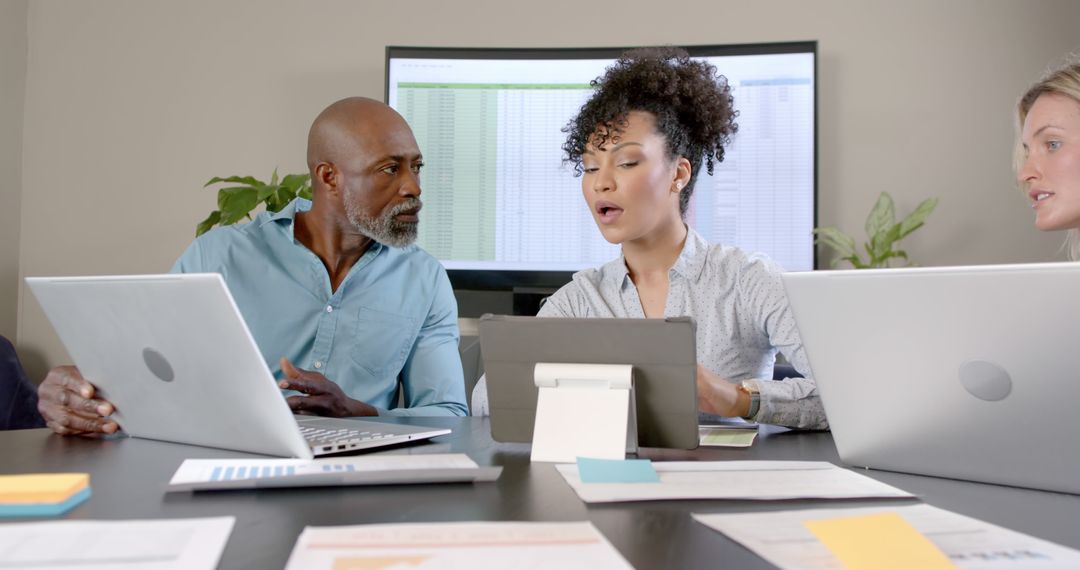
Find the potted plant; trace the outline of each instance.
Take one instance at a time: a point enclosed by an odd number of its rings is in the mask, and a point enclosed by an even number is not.
[[[938,198],[930,198],[923,201],[908,215],[902,221],[896,222],[894,203],[888,192],[882,192],[868,215],[865,225],[865,229],[868,239],[863,245],[866,255],[865,261],[856,247],[856,240],[836,227],[822,227],[813,229],[816,244],[823,244],[835,250],[840,256],[831,264],[834,268],[840,261],[848,261],[855,269],[890,267],[890,259],[899,258],[909,261],[908,255],[904,250],[894,249],[900,240],[924,225],[925,220],[935,208],[938,202]]]
[[[219,188],[217,199],[218,207],[205,219],[196,226],[196,237],[218,225],[224,226],[234,224],[245,218],[252,219],[251,212],[261,204],[265,205],[265,210],[269,212],[278,212],[297,197],[311,200],[310,174],[290,174],[279,179],[276,168],[269,182],[264,182],[251,176],[212,177],[202,188],[217,184],[238,184]]]

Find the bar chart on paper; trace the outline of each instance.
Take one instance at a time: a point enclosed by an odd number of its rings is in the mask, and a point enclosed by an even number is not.
[[[184,461],[174,474],[169,484],[169,491],[212,490],[272,487],[309,486],[370,485],[400,483],[474,482],[496,480],[501,469],[496,467],[480,467],[465,454],[427,454],[421,455],[356,456],[339,458],[321,458],[312,460],[290,459],[189,459]]]
[[[255,478],[264,478],[290,476],[302,474],[356,472],[356,465],[349,463],[325,463],[317,465],[249,465],[233,466],[213,465],[209,477],[209,481],[222,481]]]
[[[308,527],[300,534],[285,570],[378,570],[394,568],[426,569],[445,568],[467,568],[479,570],[513,568],[523,570],[550,568],[595,570],[599,568],[626,569],[632,568],[590,522],[551,523],[491,522],[485,523],[440,523],[361,525],[333,527]]]

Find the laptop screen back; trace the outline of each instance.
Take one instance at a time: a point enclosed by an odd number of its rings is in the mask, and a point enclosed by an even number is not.
[[[1080,493],[1080,455],[1075,453],[1080,423],[1074,404],[1080,400],[1080,364],[1075,357],[1080,319],[1080,263],[1044,264],[785,273],[784,282],[841,458],[853,465],[1028,487]]]
[[[172,274],[160,275],[103,277],[27,278],[27,282],[81,373],[98,387],[101,395],[116,404],[115,420],[131,436],[242,450],[271,455],[311,458],[311,450],[300,435],[290,411],[222,279],[219,274]]]

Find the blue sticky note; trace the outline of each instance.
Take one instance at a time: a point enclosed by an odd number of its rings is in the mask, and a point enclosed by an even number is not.
[[[659,482],[659,478],[650,460],[644,459],[619,460],[597,459],[577,457],[577,465],[580,478],[583,483],[654,483]]]
[[[91,494],[91,487],[86,487],[66,500],[58,503],[41,503],[19,504],[10,503],[0,504],[0,517],[45,517],[61,515],[89,498]]]

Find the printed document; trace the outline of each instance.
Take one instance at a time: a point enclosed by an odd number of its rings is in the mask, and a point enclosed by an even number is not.
[[[583,483],[579,476],[578,467],[573,464],[560,464],[555,467],[585,503],[688,499],[715,499],[770,500],[808,499],[893,498],[912,498],[911,494],[868,477],[826,462],[780,461],[742,461],[696,462],[654,462],[653,466],[661,480],[657,483]]]
[[[821,509],[744,514],[692,514],[694,519],[726,535],[773,564],[785,570],[843,570],[841,563],[804,525],[804,521],[829,519],[885,513],[896,513],[902,517],[943,552],[956,567],[969,570],[1050,569],[1080,569],[1080,551],[925,504],[904,506]]]
[[[473,482],[496,480],[501,472],[501,467],[480,467],[465,454],[418,454],[414,455],[375,455],[307,460],[297,459],[239,459],[231,460],[209,459],[187,459],[178,469],[169,483],[168,491],[213,490],[273,487],[372,485],[387,484]]]
[[[387,524],[305,528],[298,539],[285,570],[394,569],[424,570],[439,568],[459,568],[473,570],[525,570],[550,568],[592,570],[612,569],[627,570],[633,569],[590,522],[531,523],[519,522],[471,522],[460,523]]]
[[[211,570],[216,568],[235,521],[235,517],[110,521],[71,521],[10,524],[0,525],[0,568],[10,569],[56,570],[76,568],[82,570]]]

